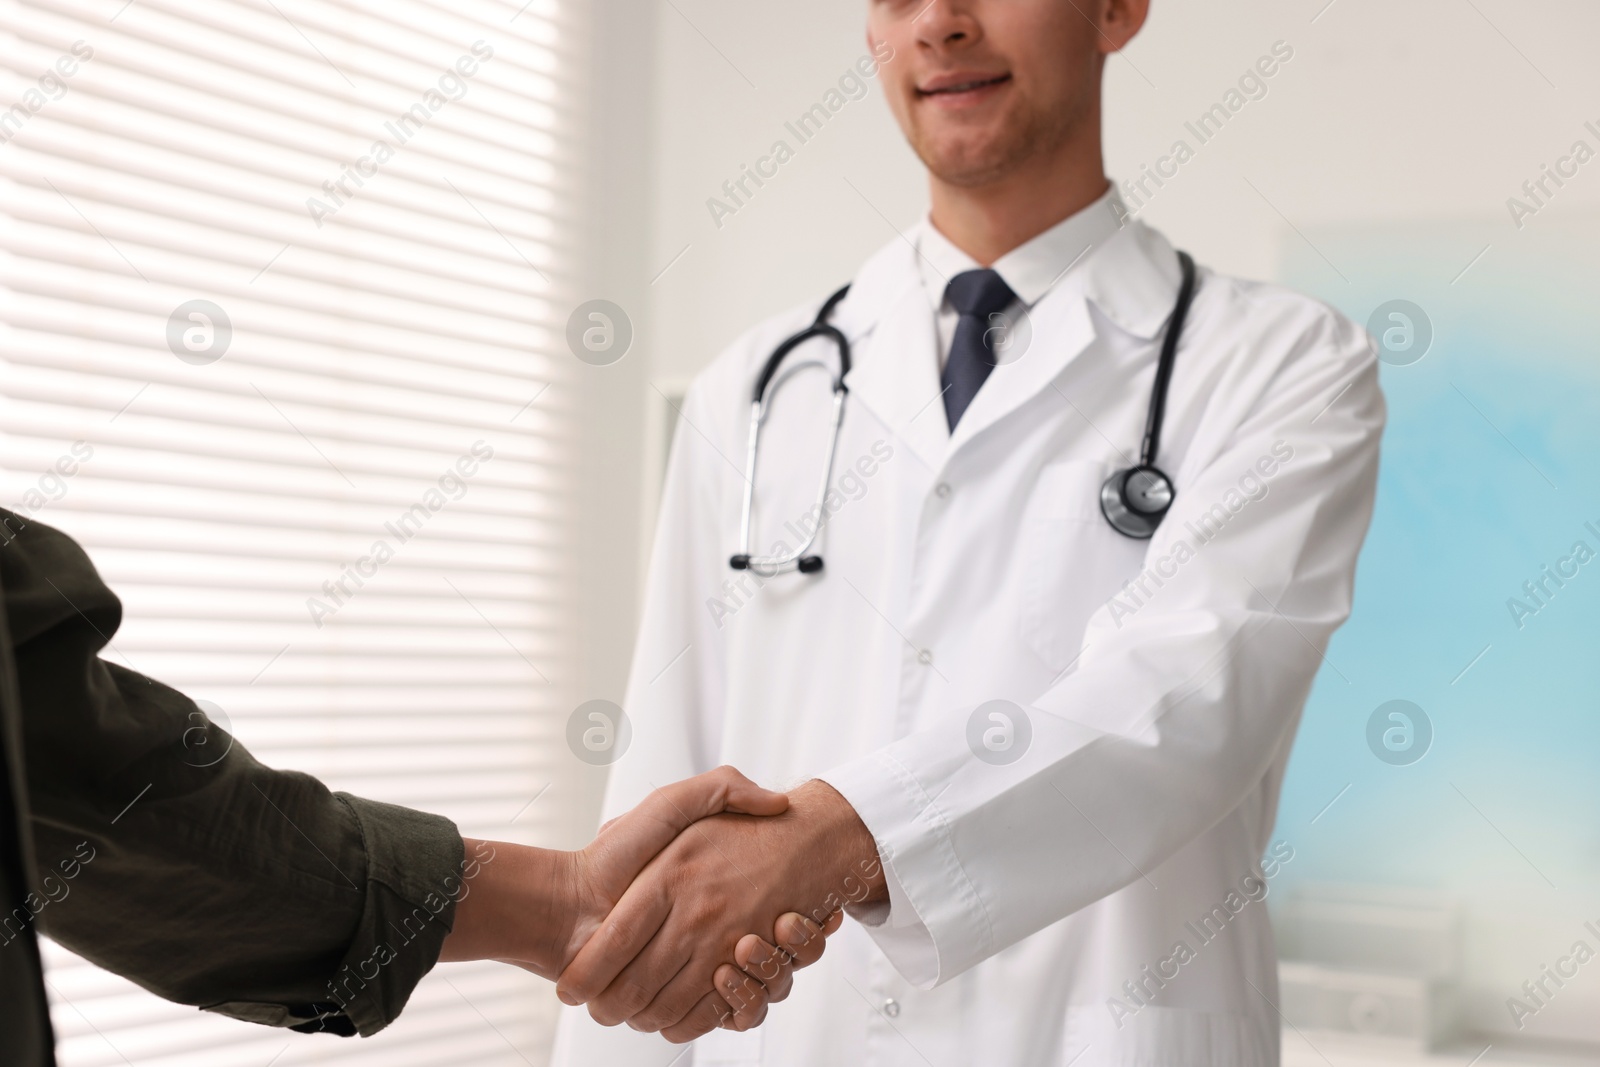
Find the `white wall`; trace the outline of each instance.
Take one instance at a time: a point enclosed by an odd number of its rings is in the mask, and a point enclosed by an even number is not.
[[[584,299],[610,299],[632,318],[636,337],[628,354],[609,366],[581,365],[577,372],[581,417],[577,539],[572,548],[573,578],[579,590],[577,618],[579,661],[573,666],[580,701],[599,698],[622,702],[633,641],[639,581],[640,502],[645,442],[640,421],[650,363],[640,334],[649,317],[644,251],[651,228],[649,195],[652,179],[652,111],[640,102],[648,99],[654,66],[653,7],[630,0],[586,0],[593,31],[588,50],[594,97],[590,101],[590,137],[584,148],[589,199],[574,208],[584,212],[582,245],[571,258],[584,271]],[[571,779],[561,781],[551,797],[572,806],[571,833],[558,846],[578,848],[593,836],[605,771],[573,761]]]
[[[1273,275],[1280,241],[1294,237],[1283,216],[1302,229],[1335,222],[1483,216],[1510,224],[1503,201],[1580,136],[1584,119],[1600,121],[1600,68],[1592,54],[1600,33],[1600,6],[1586,0],[1333,0],[1215,0],[1204,3],[1155,0],[1147,28],[1107,70],[1107,154],[1111,176],[1126,179],[1160,155],[1278,39],[1289,43],[1295,55],[1268,83],[1268,96],[1249,103],[1152,201],[1144,217],[1219,270],[1260,278]],[[878,91],[848,106],[736,215],[716,228],[704,202],[783,133],[784,122],[816,101],[864,50],[865,0],[818,0],[799,6],[729,0],[675,0],[658,8],[654,207],[647,271],[652,276],[689,249],[650,289],[648,357],[655,376],[690,374],[763,314],[822,296],[851,277],[858,263],[926,209],[921,169],[898,133]],[[1559,193],[1561,208],[1600,205],[1599,161]]]

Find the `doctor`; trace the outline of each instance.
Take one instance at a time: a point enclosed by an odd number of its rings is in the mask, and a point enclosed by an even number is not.
[[[822,296],[753,329],[711,364],[690,390],[674,445],[627,704],[637,736],[609,783],[607,815],[627,810],[660,784],[729,762],[760,782],[798,785],[785,817],[706,819],[648,866],[560,982],[564,999],[596,999],[564,1016],[556,1063],[664,1067],[674,1051],[638,1029],[692,1037],[679,1025],[740,933],[770,931],[778,914],[847,908],[853,918],[761,1030],[711,1033],[694,1045],[694,1065],[1265,1067],[1280,1062],[1275,951],[1263,895],[1294,844],[1271,838],[1279,789],[1304,703],[1330,637],[1349,612],[1356,559],[1371,516],[1384,410],[1370,337],[1329,307],[1293,292],[1200,269],[1175,352],[1155,452],[1141,457],[1163,344],[1172,329],[1186,270],[1171,243],[1129,215],[1102,171],[1100,118],[1102,65],[1141,28],[1147,0],[869,0],[868,45],[893,47],[882,79],[891,108],[930,175],[931,213],[866,261],[827,320],[848,342],[852,362],[828,491],[815,503],[835,400],[830,370],[800,369],[771,396],[754,471],[746,458],[752,392],[775,346],[817,319]],[[1143,483],[1154,536],[1130,536],[1108,523],[1107,480],[1146,459],[1171,481],[1170,511],[1153,479]],[[747,480],[752,485],[750,555],[791,555],[820,523],[805,570],[736,569]],[[783,362],[839,367],[835,343],[816,335]],[[673,886],[695,885],[696,907],[671,907]]]

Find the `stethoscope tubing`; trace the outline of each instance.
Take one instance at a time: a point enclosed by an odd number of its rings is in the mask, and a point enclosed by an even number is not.
[[[772,577],[793,567],[808,573],[822,569],[822,557],[807,554],[816,542],[827,519],[826,498],[837,451],[848,387],[844,381],[852,366],[849,340],[843,332],[826,321],[850,289],[847,284],[826,300],[811,325],[783,341],[768,358],[753,388],[738,552],[728,561],[734,569],[751,571],[763,577]],[[789,353],[811,338],[822,336],[834,341],[840,367],[833,379],[833,406],[829,432],[829,442],[816,499],[817,520],[805,542],[793,551],[780,556],[757,557],[751,554],[754,491],[761,427],[767,416],[770,400],[782,383],[793,374],[812,366],[828,369],[821,359],[806,360],[777,374],[780,366]]]
[[[1114,531],[1132,539],[1147,540],[1154,536],[1176,497],[1176,490],[1170,477],[1156,464],[1167,396],[1178,344],[1196,288],[1196,269],[1191,256],[1180,250],[1181,283],[1175,305],[1167,326],[1155,373],[1139,460],[1136,465],[1116,471],[1103,483],[1099,498],[1101,514]],[[1132,489],[1136,476],[1140,476],[1142,490],[1137,493]]]
[[[840,380],[835,379],[829,434],[830,445],[826,453],[817,495],[819,515],[806,540],[794,550],[781,556],[754,557],[750,553],[754,483],[759,447],[760,427],[766,416],[767,405],[765,399],[752,403],[743,507],[741,521],[739,554],[734,557],[736,569],[747,569],[763,577],[772,577],[801,562],[815,543],[827,519],[826,496],[836,458],[847,391]],[[795,371],[813,365],[821,365],[819,361],[809,361],[787,371],[773,382],[773,389]]]
[[[851,368],[850,344],[845,334],[826,320],[849,290],[848,284],[830,296],[809,326],[784,340],[768,358],[753,388],[738,550],[729,563],[734,569],[747,570],[768,578],[794,567],[809,574],[823,569],[821,556],[810,553],[827,521],[826,498],[838,447],[848,388],[844,380]],[[833,380],[834,398],[827,451],[816,498],[817,520],[803,545],[783,555],[759,557],[751,555],[755,481],[761,431],[773,395],[788,377],[811,366],[827,367],[820,359],[808,360],[777,373],[787,355],[809,339],[821,336],[835,341],[840,368]],[[1183,277],[1158,360],[1138,465],[1115,472],[1102,486],[1101,511],[1111,528],[1130,538],[1149,539],[1163,520],[1176,494],[1170,478],[1155,464],[1178,342],[1196,289],[1196,267],[1187,252],[1177,252]],[[1129,497],[1131,476],[1143,472],[1159,482],[1161,506],[1143,507]]]

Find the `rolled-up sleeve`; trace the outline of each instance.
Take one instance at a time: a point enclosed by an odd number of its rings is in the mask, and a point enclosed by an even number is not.
[[[396,1019],[418,981],[436,962],[464,887],[463,843],[453,823],[443,818],[332,791],[308,775],[265,767],[180,692],[99,657],[118,629],[122,608],[78,545],[56,530],[1,512],[0,577],[23,713],[23,745],[41,931],[79,954],[165,998],[266,1025],[369,1036]]]

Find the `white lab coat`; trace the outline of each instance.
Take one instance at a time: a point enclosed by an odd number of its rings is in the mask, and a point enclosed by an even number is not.
[[[890,880],[891,903],[845,927],[758,1032],[708,1035],[684,1059],[658,1036],[596,1027],[581,1008],[565,1012],[554,1063],[573,1066],[705,1064],[1065,1067],[1261,1067],[1279,1062],[1275,950],[1263,896],[1296,842],[1269,840],[1290,744],[1330,635],[1349,612],[1355,561],[1371,515],[1384,410],[1373,347],[1366,332],[1317,300],[1204,270],[1173,376],[1159,461],[1176,482],[1176,503],[1151,542],[1126,539],[1102,521],[1097,496],[1105,476],[1137,457],[1160,339],[1178,287],[1176,254],[1161,234],[1133,221],[1112,230],[1032,308],[1028,350],[993,372],[952,435],[944,428],[931,308],[910,245],[898,236],[864,265],[834,319],[852,340],[855,360],[818,573],[757,581],[728,567],[737,543],[750,387],[774,345],[812,319],[819,301],[768,321],[741,338],[694,382],[673,447],[626,706],[635,728],[630,751],[614,766],[605,815],[619,814],[656,786],[729,762],[771,787],[822,776],[850,800],[880,843]],[[774,406],[756,476],[758,552],[793,538],[814,501],[830,400],[822,374],[794,378]],[[967,727],[975,708],[996,699],[1022,706],[1032,740],[1014,763],[976,759]],[[833,359],[826,344],[811,341],[801,352]]]

